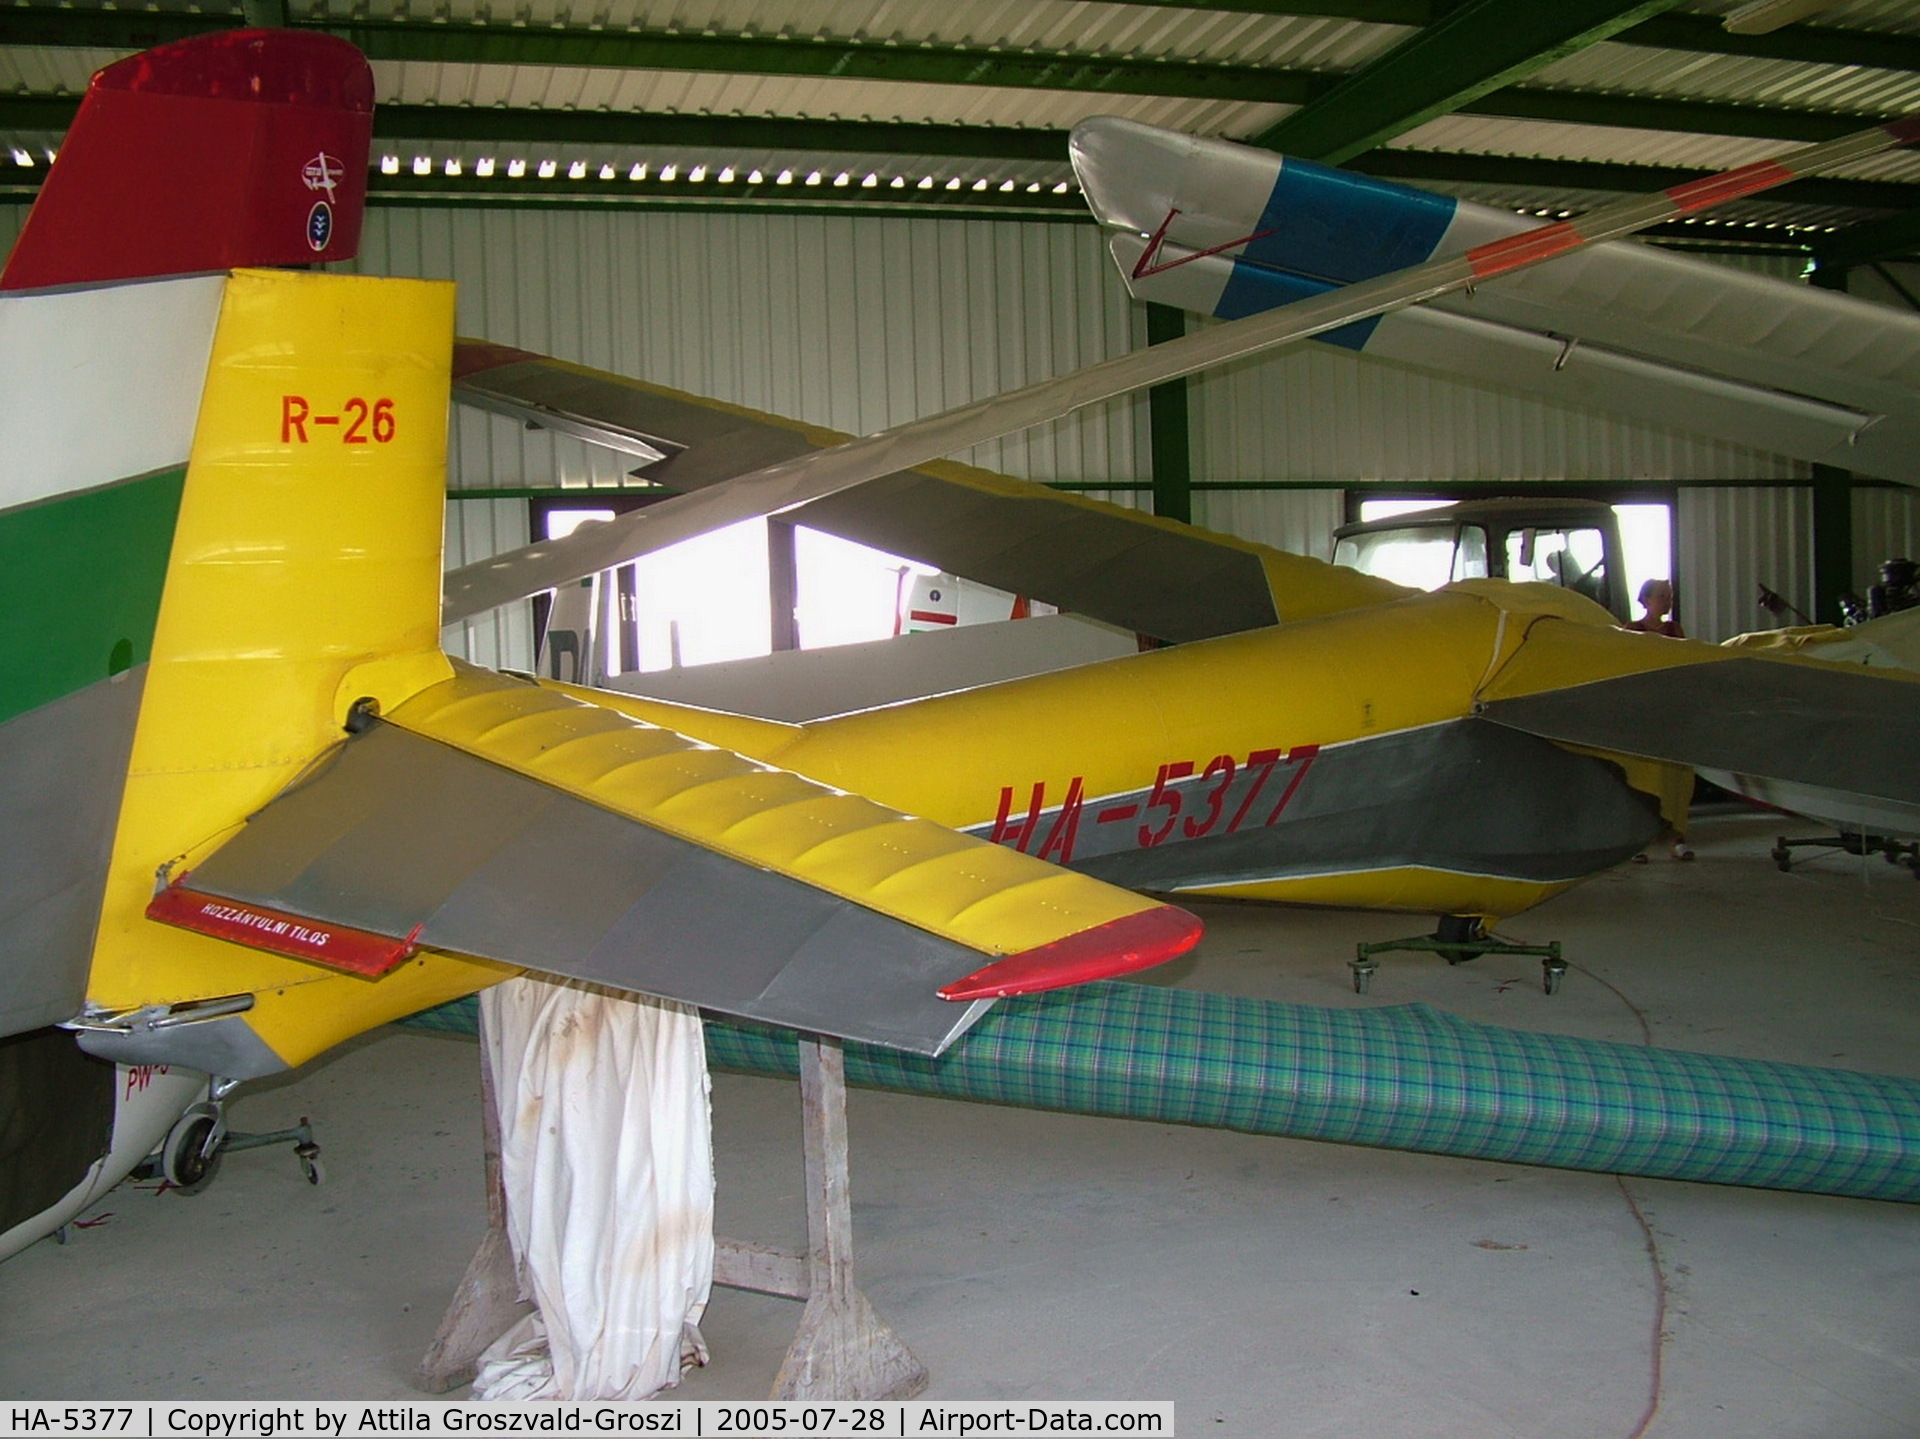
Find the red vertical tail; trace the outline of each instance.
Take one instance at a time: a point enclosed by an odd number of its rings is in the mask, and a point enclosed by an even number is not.
[[[12,290],[257,266],[289,265],[351,258],[357,251],[364,205],[373,98],[372,76],[364,56],[348,43],[322,34],[258,29],[223,32],[165,45],[98,71],[0,278],[0,289]]]

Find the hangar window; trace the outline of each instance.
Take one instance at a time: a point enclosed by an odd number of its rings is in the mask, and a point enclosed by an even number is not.
[[[764,656],[774,647],[775,574],[782,566],[769,547],[783,542],[783,530],[756,518],[677,544],[600,576],[559,601],[567,607],[555,623],[555,596],[536,600],[536,647],[544,647],[549,626],[573,635],[597,634],[597,655],[585,657],[580,670],[609,676]],[[931,568],[805,527],[792,527],[792,589],[786,600],[794,609],[793,639],[800,648],[817,648],[888,637],[895,632],[902,596],[915,576]],[[629,495],[578,501],[537,501],[533,533],[557,539],[592,521],[606,521],[652,501],[653,497]]]

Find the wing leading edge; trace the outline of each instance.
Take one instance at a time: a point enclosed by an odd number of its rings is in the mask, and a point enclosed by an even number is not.
[[[152,911],[179,924],[213,905],[209,923],[244,927],[225,936],[273,948],[272,927],[305,921],[391,942],[384,963],[403,962],[416,944],[672,998],[766,1022],[937,1055],[997,997],[1127,972],[1180,954],[1199,938],[1199,922],[1177,910],[547,690],[463,667],[457,678],[432,687],[335,749],[322,768],[257,813],[240,834],[208,858]],[[325,938],[305,956],[327,963]]]

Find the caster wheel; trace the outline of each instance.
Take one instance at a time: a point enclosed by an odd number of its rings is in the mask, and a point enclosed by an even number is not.
[[[325,1182],[325,1170],[319,1155],[319,1146],[310,1144],[296,1145],[296,1153],[307,1181],[310,1185],[318,1186]]]
[[[1372,976],[1378,965],[1351,961],[1349,962],[1354,990],[1357,994],[1365,994],[1369,992]]]
[[[217,1121],[216,1115],[189,1112],[168,1135],[163,1152],[163,1174],[174,1192],[187,1196],[199,1193],[211,1183],[217,1173],[223,1158],[223,1151],[216,1143],[210,1154],[206,1153],[209,1138],[213,1136]]]
[[[1563,962],[1545,961],[1543,965],[1543,980],[1544,990],[1547,995],[1556,994],[1566,973],[1567,965]]]
[[[1790,872],[1791,866],[1791,851],[1785,846],[1784,838],[1770,851],[1770,855],[1780,872]]]

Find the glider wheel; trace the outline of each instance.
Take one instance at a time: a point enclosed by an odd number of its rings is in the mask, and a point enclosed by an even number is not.
[[[194,1195],[205,1189],[217,1174],[223,1157],[218,1114],[197,1107],[182,1117],[168,1134],[163,1151],[163,1174],[173,1191],[184,1196]]]
[[[1485,948],[1472,946],[1471,941],[1483,941],[1488,938],[1482,920],[1477,916],[1441,915],[1432,938],[1440,946],[1437,951],[1451,966],[1477,959],[1488,952]]]

